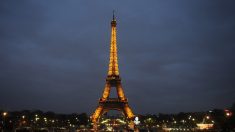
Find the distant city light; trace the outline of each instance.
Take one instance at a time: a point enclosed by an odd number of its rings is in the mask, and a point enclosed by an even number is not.
[[[136,116],[134,122],[136,125],[140,124],[139,118],[137,117]]]
[[[3,112],[3,116],[6,116],[7,114],[7,112]]]
[[[191,119],[191,115],[190,115],[188,119]]]
[[[231,117],[232,116],[232,112],[231,111],[226,109],[225,111],[224,109],[226,117]]]

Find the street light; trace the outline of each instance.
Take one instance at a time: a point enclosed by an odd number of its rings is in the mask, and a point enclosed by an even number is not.
[[[232,116],[232,112],[228,110],[225,110],[225,113],[226,117],[231,117]]]
[[[3,117],[7,116],[8,113],[7,112],[3,112]]]
[[[3,117],[3,130],[5,127],[5,117],[6,117],[8,113],[6,112],[4,112],[2,113]]]

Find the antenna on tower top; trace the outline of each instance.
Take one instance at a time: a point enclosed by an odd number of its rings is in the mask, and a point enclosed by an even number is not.
[[[115,10],[113,10],[113,22],[115,19]]]
[[[116,26],[115,13],[115,10],[113,10],[113,18],[111,22],[111,26],[113,27],[117,27]]]

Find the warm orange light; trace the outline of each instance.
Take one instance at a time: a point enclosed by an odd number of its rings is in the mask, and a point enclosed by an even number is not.
[[[3,116],[7,116],[8,113],[7,112],[3,112]]]
[[[96,122],[99,117],[100,116],[103,109],[101,106],[99,106],[94,113],[91,118],[92,122]]]
[[[90,117],[93,123],[96,124],[96,123],[102,114],[106,113],[107,112],[112,109],[121,111],[126,115],[128,119],[134,119],[134,115],[131,109],[128,104],[128,102],[125,96],[123,89],[121,85],[121,79],[119,75],[118,59],[117,50],[116,30],[116,21],[113,19],[111,23],[111,33],[110,52],[110,57],[109,62],[108,75],[106,79],[106,84],[103,92],[102,99],[101,97],[99,101],[99,105],[96,109],[92,116]],[[112,87],[115,87],[117,91],[118,97],[119,98],[109,98],[110,92],[110,91]]]
[[[131,109],[129,108],[131,107],[126,106],[124,109],[127,115],[127,116],[129,119],[134,118],[134,115]]]
[[[118,96],[122,101],[126,99],[125,98],[124,92],[120,83],[117,87],[117,90]]]
[[[202,124],[197,124],[198,128],[198,129],[202,130],[207,129],[209,129],[213,127],[213,124],[207,124],[203,123],[205,124],[200,123]]]
[[[110,92],[110,88],[111,88],[110,84],[106,84],[104,89],[102,99],[107,99],[109,96]]]
[[[116,33],[116,26],[112,26],[111,33],[111,40],[110,51],[110,55],[109,66],[108,75],[119,75],[118,61],[117,52],[117,48]]]

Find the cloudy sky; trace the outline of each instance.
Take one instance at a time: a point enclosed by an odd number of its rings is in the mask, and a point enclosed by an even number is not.
[[[34,109],[49,110],[62,113],[81,112],[86,112],[90,113],[94,111],[102,94],[108,69],[110,33],[110,22],[112,18],[112,10],[116,10],[117,22],[117,36],[119,52],[119,66],[124,90],[134,113],[168,113],[209,110],[215,108],[225,108],[231,106],[235,101],[235,2],[231,0],[224,1],[220,0],[169,0],[163,1],[151,0],[147,1],[135,0],[108,0],[93,1],[63,0],[53,0],[49,1],[43,0],[24,0],[20,1],[0,0],[0,105],[0,109],[11,110]]]

